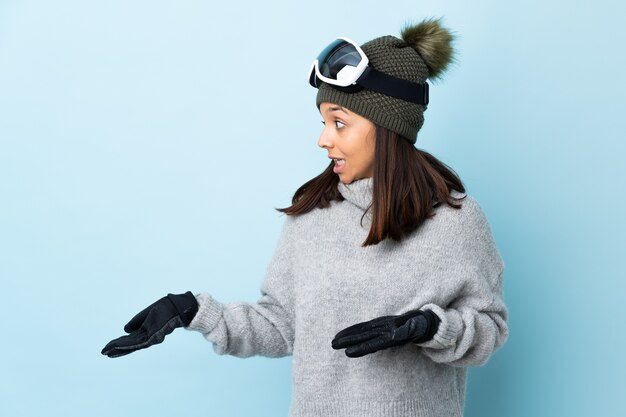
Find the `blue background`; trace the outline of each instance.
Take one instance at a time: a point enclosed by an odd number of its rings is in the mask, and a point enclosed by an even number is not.
[[[624,416],[624,316],[622,264],[625,252],[623,126],[625,105],[624,5],[616,1],[576,2],[353,1],[332,3],[233,1],[0,1],[0,259],[2,334],[0,346],[0,416],[129,416],[133,415],[286,416],[291,394],[290,359],[219,357],[199,333],[178,330],[161,345],[113,361],[99,354],[104,344],[121,333],[122,325],[140,309],[169,292],[207,291],[220,301],[255,301],[284,218],[273,208],[288,206],[294,190],[327,166],[327,153],[317,146],[321,118],[314,104],[316,91],[306,83],[308,67],[321,48],[341,34],[361,43],[385,34],[397,35],[405,21],[443,15],[445,24],[458,33],[459,60],[442,82],[432,85],[430,105],[417,144],[454,168],[485,210],[505,264],[505,298],[510,311],[510,339],[484,367],[470,369],[466,416]]]

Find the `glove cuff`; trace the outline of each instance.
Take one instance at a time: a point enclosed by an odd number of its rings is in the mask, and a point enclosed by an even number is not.
[[[168,294],[167,296],[174,305],[185,327],[192,321],[197,312],[199,307],[196,299],[194,295],[188,290],[185,294]]]
[[[426,342],[432,339],[438,330],[439,324],[441,321],[439,317],[431,310],[425,310],[421,312],[423,316],[427,322],[427,328],[425,332],[421,337],[413,339],[412,341],[417,344]]]

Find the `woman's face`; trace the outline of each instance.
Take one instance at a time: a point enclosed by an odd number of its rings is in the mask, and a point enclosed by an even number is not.
[[[332,103],[324,102],[320,104],[320,112],[323,118],[324,128],[318,140],[318,145],[326,149],[330,158],[342,159],[339,163],[335,162],[334,171],[343,183],[348,184],[356,180],[373,176],[373,168],[375,145],[375,125],[367,119],[341,106]]]

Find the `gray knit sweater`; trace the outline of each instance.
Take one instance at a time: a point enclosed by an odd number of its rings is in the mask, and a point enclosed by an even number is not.
[[[436,215],[400,243],[388,239],[376,245],[362,247],[372,221],[369,211],[360,226],[361,217],[372,197],[372,178],[364,178],[347,185],[339,182],[339,190],[346,200],[331,202],[330,208],[314,210],[302,216],[286,216],[278,243],[261,286],[261,298],[255,303],[220,303],[206,293],[197,294],[199,311],[187,329],[201,331],[217,353],[243,357],[258,355],[273,357],[292,355],[293,388],[289,417],[447,417],[463,415],[467,367],[484,365],[492,353],[506,341],[508,312],[503,299],[502,283],[504,266],[483,211],[475,199],[468,195],[459,211],[444,204],[436,208]],[[412,309],[432,309],[442,320],[432,341],[386,349],[358,358],[348,358],[342,350],[333,350],[331,342],[337,332],[351,325],[385,315],[401,314]],[[454,190],[453,197],[462,196]]]

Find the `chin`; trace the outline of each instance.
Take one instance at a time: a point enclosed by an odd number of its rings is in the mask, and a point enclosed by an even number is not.
[[[354,180],[354,178],[350,178],[343,176],[339,176],[340,181],[345,184],[349,184],[353,182]]]

